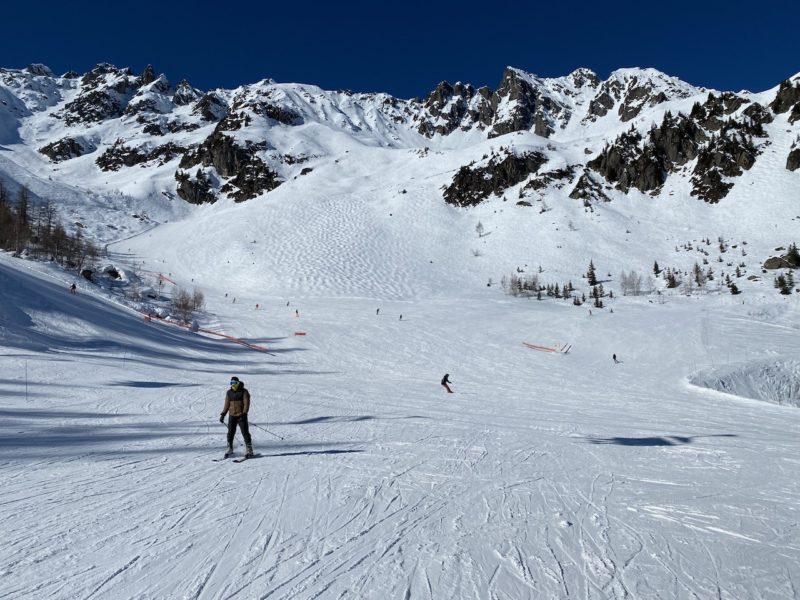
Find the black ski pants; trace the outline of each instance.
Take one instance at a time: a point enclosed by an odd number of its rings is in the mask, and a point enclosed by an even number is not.
[[[237,416],[229,415],[228,418],[228,424],[227,441],[229,446],[232,446],[236,432],[237,426],[240,428],[246,446],[251,446],[251,438],[248,425],[247,414]]]

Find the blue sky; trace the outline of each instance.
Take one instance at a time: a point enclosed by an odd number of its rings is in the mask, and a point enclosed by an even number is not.
[[[624,1],[470,2],[404,0],[396,3],[377,0],[330,2],[202,2],[120,3],[15,1],[0,8],[0,67],[21,68],[32,62],[43,62],[59,74],[71,69],[83,73],[99,62],[110,62],[139,72],[149,63],[175,83],[184,77],[198,88],[231,87],[269,77],[281,82],[313,83],[327,89],[348,89],[365,92],[382,91],[404,98],[427,95],[442,79],[496,87],[507,64],[547,77],[564,75],[579,67],[588,67],[604,78],[617,67],[653,67],[699,86],[728,90],[761,91],[800,71],[800,36],[795,25],[800,11],[795,0],[756,2],[739,0],[635,2]]]

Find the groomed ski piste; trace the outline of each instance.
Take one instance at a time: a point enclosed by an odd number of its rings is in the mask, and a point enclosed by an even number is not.
[[[220,287],[205,293],[216,327],[268,348],[267,352],[153,321],[85,285],[72,297],[64,272],[4,254],[0,260],[0,392],[3,398],[0,444],[2,598],[796,598],[800,557],[800,506],[797,397],[798,305],[776,295],[639,298],[619,298],[611,311],[507,297],[496,290],[401,300],[349,297],[263,298],[243,290],[232,303],[232,291],[250,289],[236,265],[214,273]],[[221,461],[225,430],[217,421],[228,377],[240,375],[252,393],[251,428],[259,458],[239,464]],[[519,343],[529,338],[548,343],[571,342],[567,354],[537,352]],[[438,384],[449,371],[456,394],[447,394]],[[715,382],[738,380],[744,383],[714,392]],[[376,277],[364,285],[382,286],[384,273],[365,269]],[[179,264],[178,252],[162,260]]]
[[[774,140],[718,206],[691,197],[687,179],[671,179],[658,196],[611,191],[612,201],[587,208],[563,191],[549,190],[547,212],[496,197],[468,210],[445,205],[440,193],[458,168],[504,145],[548,152],[554,169],[610,136],[547,140],[529,133],[452,148],[401,148],[347,137],[311,122],[301,128],[320,157],[312,172],[253,200],[192,207],[162,195],[141,169],[102,173],[90,165],[44,167],[31,134],[50,122],[37,113],[20,133],[29,146],[8,139],[0,163],[12,193],[14,182],[27,184],[35,197],[57,200],[61,217],[80,221],[109,254],[100,261],[151,287],[158,272],[185,289],[199,288],[207,301],[196,331],[143,315],[124,280],[111,290],[51,266],[0,253],[0,599],[643,599],[783,599],[800,597],[800,398],[800,295],[780,296],[760,263],[797,238],[797,176],[783,167],[793,140],[785,114],[767,126]],[[689,295],[676,288],[630,298],[620,294],[620,271],[649,272],[654,261],[690,272],[703,239],[710,239],[716,282]],[[499,289],[502,275],[540,272],[543,283],[571,283],[588,295],[584,272],[591,259],[611,298],[603,309],[553,299],[515,298]],[[218,420],[229,378],[239,376],[252,394],[251,431],[257,458],[238,464],[222,460],[226,432]],[[747,263],[736,296],[718,282],[741,261]],[[730,246],[717,263],[718,235]],[[276,127],[263,135],[288,145]],[[449,372],[454,395],[439,385]],[[245,453],[237,435],[235,459]]]

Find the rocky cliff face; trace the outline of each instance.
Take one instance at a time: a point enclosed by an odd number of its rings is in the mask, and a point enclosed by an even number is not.
[[[459,206],[469,206],[477,204],[493,194],[500,195],[508,188],[518,184],[537,172],[541,166],[547,162],[545,155],[538,152],[531,152],[518,155],[507,151],[502,154],[494,154],[483,165],[463,166],[454,176],[452,184],[447,187],[444,192],[444,197],[447,202]]]
[[[766,135],[763,125],[772,121],[773,115],[759,104],[731,94],[715,95],[710,93],[704,103],[695,103],[688,115],[666,113],[660,125],[643,135],[634,129],[618,137],[587,165],[624,192],[632,188],[645,192],[659,189],[665,182],[668,176],[695,159],[692,175],[693,194],[708,202],[717,202],[726,196],[733,184],[724,178],[734,178],[753,166],[757,156],[766,143]]]

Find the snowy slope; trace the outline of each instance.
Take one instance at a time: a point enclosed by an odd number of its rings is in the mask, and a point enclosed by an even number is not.
[[[798,306],[776,298],[672,297],[663,305],[636,298],[617,301],[614,312],[574,310],[569,305],[514,300],[495,294],[397,302],[375,298],[263,300],[255,311],[252,293],[232,304],[223,295],[208,298],[226,332],[269,346],[269,355],[144,320],[83,290],[73,298],[55,273],[4,256],[0,265],[3,412],[1,457],[3,545],[0,560],[6,597],[281,598],[542,598],[796,598],[795,572],[800,555],[797,432],[800,420],[798,409],[706,390],[692,374],[798,356]],[[261,458],[241,465],[211,462],[224,447],[224,430],[216,421],[229,375],[242,376],[253,393],[252,434]],[[550,345],[570,341],[573,350],[563,356],[530,350],[521,341]],[[437,381],[449,371],[456,394],[447,395]],[[219,266],[218,279],[242,283],[229,267]]]

